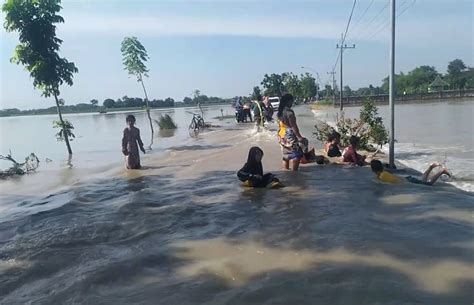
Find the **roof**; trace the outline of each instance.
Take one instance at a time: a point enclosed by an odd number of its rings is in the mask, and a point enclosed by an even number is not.
[[[437,75],[435,79],[430,85],[430,87],[440,87],[449,86],[449,83],[445,81],[438,75]]]

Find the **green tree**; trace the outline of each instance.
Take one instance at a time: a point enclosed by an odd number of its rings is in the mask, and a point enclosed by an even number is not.
[[[98,103],[99,103],[97,99],[93,99],[89,102],[93,105],[91,106],[95,106],[94,107],[98,105]]]
[[[344,96],[346,96],[347,97],[352,95],[352,89],[347,85],[345,85],[343,90],[344,92]]]
[[[272,75],[265,74],[261,84],[265,90],[263,95],[272,96],[281,96],[285,91],[286,93],[286,88],[283,81],[285,77],[285,73],[281,74],[283,75],[275,74],[270,74]]]
[[[318,86],[316,82],[316,80],[310,73],[306,73],[303,75],[301,75],[300,80],[300,84],[302,92],[302,96],[305,98],[311,98],[316,96],[318,92]]]
[[[115,101],[112,99],[108,98],[103,101],[103,106],[107,108],[114,108],[115,106]]]
[[[463,88],[465,87],[468,80],[467,75],[468,77],[468,73],[465,73],[467,68],[463,61],[459,59],[455,59],[448,64],[447,70],[448,74],[447,74],[450,85],[454,88],[459,88],[457,89]]]
[[[183,100],[183,103],[189,105],[189,104],[193,104],[193,99],[189,97],[185,97]]]
[[[73,73],[77,73],[78,71],[74,64],[59,56],[59,52],[62,40],[56,37],[56,24],[65,22],[63,18],[57,14],[61,9],[60,0],[50,0],[46,1],[32,0],[8,0],[2,5],[2,10],[5,14],[5,21],[4,26],[7,32],[17,31],[19,34],[19,39],[20,43],[16,46],[11,62],[24,65],[33,80],[33,84],[36,89],[39,89],[44,97],[54,96],[59,119],[58,123],[53,123],[61,128],[61,134],[66,135],[71,135],[72,124],[62,118],[61,107],[58,96],[60,95],[60,86],[64,83],[72,87],[73,82]],[[69,154],[72,155],[72,150],[69,141],[69,136],[62,137],[66,144]]]
[[[297,100],[298,100],[303,97],[303,92],[300,81],[297,75],[295,75],[291,73],[286,73],[285,72],[283,82],[284,80],[284,88],[285,86],[287,92],[293,95],[293,97]]]
[[[261,101],[262,99],[262,95],[261,90],[259,86],[255,86],[253,89],[253,91],[251,95],[251,99],[254,100],[256,100]]]
[[[148,77],[148,73],[149,71],[145,64],[149,57],[146,50],[136,37],[125,37],[121,44],[121,53],[122,51],[124,69],[127,70],[129,75],[133,75],[137,78],[137,82],[140,82],[142,86],[144,92],[145,98],[146,111],[148,116],[151,132],[151,142],[149,146],[150,150],[153,143],[154,135],[154,131],[151,117],[150,112],[149,102],[146,90],[143,79],[144,77]]]

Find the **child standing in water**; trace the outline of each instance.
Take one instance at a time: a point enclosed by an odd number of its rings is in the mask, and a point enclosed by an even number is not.
[[[259,147],[252,147],[249,151],[247,161],[243,167],[238,171],[237,175],[240,181],[244,182],[244,185],[257,188],[264,188],[269,185],[273,188],[282,187],[283,185],[272,173],[263,174],[263,168],[262,164],[263,152]]]
[[[125,156],[125,165],[127,169],[137,169],[141,168],[140,162],[140,158],[138,148],[145,154],[145,150],[142,141],[140,137],[140,132],[138,128],[134,127],[136,120],[133,115],[128,115],[126,118],[127,127],[123,130],[122,147],[122,151]]]

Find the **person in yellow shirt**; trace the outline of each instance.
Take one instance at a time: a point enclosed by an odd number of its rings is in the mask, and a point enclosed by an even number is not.
[[[440,176],[444,174],[450,177],[452,177],[447,168],[443,167],[438,163],[432,163],[424,173],[420,179],[416,178],[417,177],[409,176],[405,177],[405,179],[412,183],[419,184],[428,185],[432,185],[438,180]],[[403,182],[403,179],[400,177],[392,174],[384,170],[383,164],[378,160],[372,160],[370,164],[372,170],[376,175],[378,179],[384,182],[394,184],[399,184]],[[441,167],[443,168],[431,177],[429,177],[432,170],[437,167]]]

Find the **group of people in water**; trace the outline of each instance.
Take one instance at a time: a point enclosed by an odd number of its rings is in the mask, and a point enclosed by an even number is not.
[[[294,100],[292,94],[286,94],[282,96],[278,109],[277,116],[279,126],[278,133],[278,137],[282,152],[283,169],[290,170],[297,171],[301,163],[315,162],[319,164],[325,164],[330,163],[329,159],[324,156],[316,156],[313,149],[309,150],[308,145],[308,140],[303,137],[298,126],[295,114],[292,108]],[[401,183],[403,179],[387,171],[381,161],[374,159],[375,154],[367,156],[359,154],[357,151],[360,139],[356,136],[351,136],[349,140],[349,146],[341,151],[340,143],[341,135],[337,132],[333,132],[328,138],[324,146],[324,150],[327,157],[332,158],[336,158],[336,164],[348,164],[356,166],[361,166],[370,165],[372,170],[380,181],[396,184]],[[238,171],[237,175],[240,181],[246,186],[259,188],[269,186],[273,188],[284,186],[272,173],[264,174],[261,161],[263,156],[263,150],[258,147],[252,147],[249,151],[247,161],[243,167]],[[438,163],[433,163],[420,178],[409,176],[405,177],[408,182],[419,184],[432,185],[443,175],[451,176],[448,170]],[[442,168],[434,175],[430,177],[432,170],[438,167]]]
[[[271,104],[268,96],[264,96],[262,99],[253,101],[252,102],[248,101],[245,102],[241,96],[236,98],[233,105],[235,109],[236,121],[239,122],[246,122],[248,117],[249,122],[255,121],[257,126],[262,126],[264,122],[272,122],[273,118],[274,110]],[[253,121],[252,118],[252,113],[253,115]]]
[[[298,126],[295,114],[292,108],[294,100],[292,94],[286,94],[281,97],[277,113],[278,129],[278,138],[282,153],[282,166],[286,170],[298,171],[300,163],[306,163],[315,162],[319,164],[326,164],[331,162],[328,158],[336,158],[336,164],[348,164],[356,166],[370,165],[378,179],[384,182],[396,184],[403,182],[402,178],[387,171],[381,161],[374,159],[375,155],[367,156],[360,155],[357,151],[359,143],[359,137],[353,136],[349,140],[350,145],[342,150],[340,146],[341,135],[337,132],[333,132],[328,138],[324,146],[325,156],[316,156],[314,148],[309,150],[308,140],[303,137]],[[246,164],[237,172],[238,179],[246,186],[259,188],[269,186],[273,188],[283,187],[282,183],[271,173],[264,174],[262,160],[264,153],[260,147],[252,147],[249,151]],[[127,169],[141,169],[139,150],[146,152],[140,136],[140,130],[135,126],[136,120],[133,115],[127,115],[126,120],[127,127],[123,130],[122,145],[122,152],[125,157],[125,165]],[[420,178],[409,176],[405,177],[408,182],[419,184],[432,185],[443,175],[451,176],[450,172],[439,163],[432,163]],[[265,120],[269,120],[274,113],[267,110],[273,108],[265,97],[258,107],[263,107],[267,112],[260,109],[260,116],[253,116],[258,120],[264,119],[264,115],[268,116],[271,112],[271,117],[266,117]],[[442,168],[437,173],[431,176],[431,172],[438,167]]]

